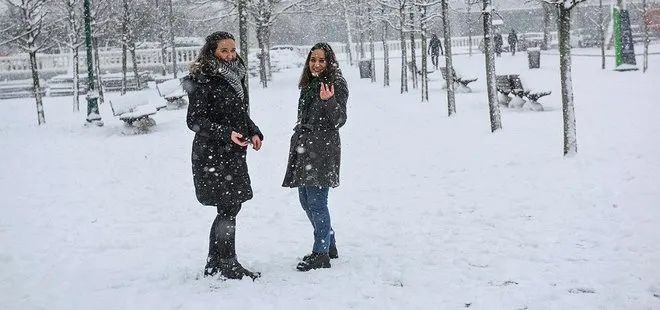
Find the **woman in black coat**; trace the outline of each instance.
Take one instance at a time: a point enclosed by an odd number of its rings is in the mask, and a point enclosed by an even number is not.
[[[318,43],[312,47],[307,57],[299,84],[300,92],[297,121],[291,141],[288,163],[283,186],[298,188],[300,202],[314,229],[314,241],[312,253],[304,257],[296,268],[301,271],[322,268],[330,268],[330,258],[338,257],[333,230],[331,224],[327,201],[329,189],[339,186],[340,155],[340,142],[339,129],[346,123],[346,105],[349,93],[346,82],[342,75],[332,48],[326,43]]]
[[[211,227],[209,241],[209,251],[204,276],[213,276],[219,273],[225,278],[241,279],[244,275],[256,279],[260,274],[246,269],[237,261],[235,250],[235,234],[236,216],[240,210],[242,203],[252,198],[252,190],[246,160],[247,147],[251,142],[254,150],[259,150],[262,144],[263,136],[259,129],[250,118],[248,93],[245,85],[246,75],[245,65],[237,54],[234,37],[226,32],[216,32],[208,36],[195,62],[191,64],[188,77],[184,78],[183,83],[189,97],[189,105],[187,115],[187,126],[196,133],[192,145],[192,170],[197,200],[205,206],[214,206],[217,210],[217,215]]]

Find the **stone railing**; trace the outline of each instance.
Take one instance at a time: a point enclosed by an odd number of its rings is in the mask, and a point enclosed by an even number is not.
[[[37,63],[40,74],[46,79],[58,74],[71,73],[73,60],[71,54],[37,54]],[[31,69],[27,54],[0,57],[0,80],[6,80],[26,78],[31,77]],[[136,51],[136,59],[139,70],[150,70],[158,73],[162,68],[162,55],[160,49],[141,49]],[[122,54],[121,50],[99,51],[101,72],[117,72],[121,70],[121,60]],[[185,70],[189,63],[195,59],[200,47],[178,47],[176,51],[177,67],[181,70]],[[452,48],[458,50],[466,50],[469,46],[469,37],[452,37]],[[333,43],[333,47],[339,58],[345,58],[346,50],[346,44],[340,43]],[[401,50],[401,42],[397,40],[387,41],[389,51],[394,53]],[[483,41],[482,36],[474,35],[471,42],[475,53],[479,53],[478,48]],[[86,58],[84,50],[81,48],[79,66],[80,73],[86,72]],[[382,43],[377,41],[374,45],[374,52],[382,54],[383,48]],[[166,54],[166,62],[170,67],[172,63],[172,54],[169,48]],[[415,45],[418,54],[421,50],[421,40],[416,40]],[[133,66],[130,53],[126,64],[131,71]],[[365,43],[364,47],[367,54],[369,51],[369,45]],[[556,40],[556,33],[553,33],[551,40]],[[354,43],[354,51],[357,51],[358,44]],[[252,57],[249,61],[257,61],[256,57]],[[405,42],[410,48],[410,41]],[[310,47],[306,46],[302,50],[306,50]]]

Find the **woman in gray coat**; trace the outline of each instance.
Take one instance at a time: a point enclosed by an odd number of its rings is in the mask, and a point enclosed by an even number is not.
[[[246,276],[256,279],[261,274],[245,269],[237,260],[235,250],[235,241],[236,217],[240,210],[242,203],[252,198],[253,194],[246,161],[247,146],[250,142],[255,150],[261,149],[263,135],[251,119],[248,112],[249,100],[245,84],[246,70],[244,63],[236,53],[235,39],[230,33],[220,31],[209,35],[196,60],[190,67],[190,74],[182,81],[189,97],[189,105],[187,113],[187,126],[196,133],[192,145],[192,171],[197,199],[202,205],[215,207],[218,211],[211,227],[209,241],[209,250],[204,276],[214,276],[219,273],[223,278],[240,279]]]
[[[314,242],[311,254],[305,256],[297,266],[300,271],[322,268],[330,268],[330,259],[338,256],[327,203],[329,188],[339,187],[340,153],[341,148],[339,130],[346,122],[346,105],[349,93],[346,82],[342,75],[332,48],[326,43],[316,43],[309,52],[299,83],[300,93],[297,122],[291,140],[288,163],[283,186],[298,188],[300,203],[314,229]]]

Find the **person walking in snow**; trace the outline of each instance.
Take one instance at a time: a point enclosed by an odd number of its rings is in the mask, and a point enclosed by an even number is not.
[[[241,279],[246,276],[256,280],[261,274],[244,268],[236,259],[235,245],[236,217],[243,203],[253,197],[246,159],[247,148],[250,143],[256,152],[262,147],[263,135],[248,114],[249,100],[246,84],[246,67],[242,59],[237,55],[235,39],[230,33],[221,31],[209,34],[197,58],[189,67],[189,75],[184,78],[183,85],[188,94],[189,104],[187,115],[187,127],[196,133],[192,143],[192,171],[196,197],[202,205],[216,207],[217,215],[211,226],[209,238],[209,250],[203,276],[214,276],[218,274],[226,279]]]
[[[332,48],[326,43],[318,43],[313,46],[308,54],[298,86],[300,90],[298,105],[297,121],[291,141],[287,168],[282,186],[286,187],[297,188],[300,202],[314,230],[314,240],[311,254],[305,255],[295,268],[300,271],[308,271],[314,269],[331,267],[330,258],[338,258],[338,253],[328,207],[328,197],[329,189],[339,186],[340,158],[340,140],[339,129],[346,123],[346,108],[349,92]]]
[[[444,55],[444,53],[441,42],[437,36],[436,34],[433,34],[431,39],[429,43],[429,52],[427,52],[431,54],[431,60],[433,65],[435,69],[438,69],[439,63],[439,55]]]
[[[508,35],[507,39],[509,44],[512,55],[513,56],[515,56],[516,49],[517,45],[518,39],[517,35],[514,29],[511,29],[511,31]]]

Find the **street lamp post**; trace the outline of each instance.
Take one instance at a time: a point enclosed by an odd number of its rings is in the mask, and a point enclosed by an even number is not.
[[[87,61],[88,83],[88,90],[86,98],[87,102],[87,109],[86,126],[92,125],[103,126],[103,122],[99,112],[98,101],[99,95],[94,85],[94,68],[92,44],[91,19],[90,6],[90,0],[84,0],[84,17],[85,37]]]

